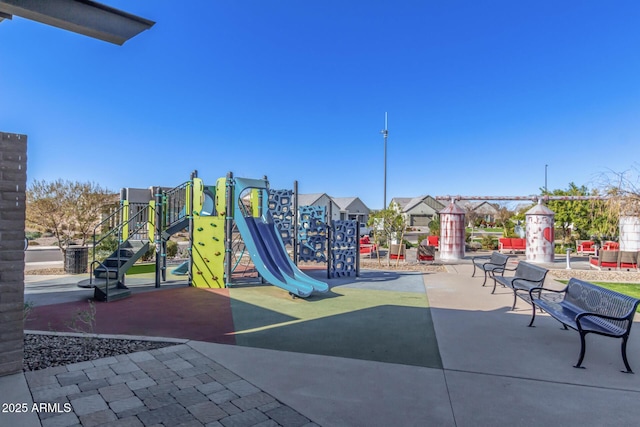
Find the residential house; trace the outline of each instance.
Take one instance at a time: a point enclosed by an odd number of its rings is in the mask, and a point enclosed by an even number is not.
[[[331,220],[337,220],[341,219],[341,208],[330,196],[325,193],[315,193],[311,194],[298,194],[298,206],[310,206],[325,207],[325,211],[328,213],[331,212]]]
[[[327,211],[331,208],[331,219],[336,220],[357,220],[364,223],[368,221],[370,210],[358,197],[332,197],[324,193],[315,193],[311,194],[298,194],[298,206],[324,206]]]
[[[486,201],[475,202],[469,201],[461,201],[456,203],[456,204],[467,212],[473,212],[477,218],[483,220],[487,223],[494,223],[498,214],[499,210],[499,206],[497,204]]]
[[[340,208],[340,219],[345,220],[356,220],[361,223],[367,223],[369,217],[370,209],[357,197],[334,197],[333,200]]]
[[[414,227],[421,226],[428,226],[431,221],[436,218],[437,215],[440,210],[445,208],[445,205],[428,195],[420,196],[419,197],[411,198],[398,197],[391,200],[390,207],[394,208],[402,213],[408,226]]]

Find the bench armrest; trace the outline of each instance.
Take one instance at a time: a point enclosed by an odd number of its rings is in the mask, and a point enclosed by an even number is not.
[[[584,317],[588,316],[592,317],[596,317],[609,320],[622,321],[626,320],[630,322],[634,314],[635,310],[628,312],[625,316],[620,317],[601,314],[596,313],[592,312],[582,312],[577,315],[575,319],[577,325],[581,330],[580,320]]]
[[[504,272],[505,267],[501,264],[496,264],[488,262],[482,264],[483,269],[488,270],[502,272]]]
[[[512,282],[513,283],[520,281],[531,283],[539,283],[542,281],[540,280],[536,280],[524,278],[514,278]],[[537,288],[543,289],[545,288],[538,287]]]
[[[533,293],[536,292],[540,293],[540,292],[544,291],[558,293],[566,293],[568,286],[561,290],[557,290],[541,287],[535,287],[530,289],[529,291],[529,295],[531,299],[531,300],[533,304]]]

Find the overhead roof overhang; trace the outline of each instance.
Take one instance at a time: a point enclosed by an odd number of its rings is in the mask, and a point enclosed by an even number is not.
[[[123,44],[128,40],[141,32],[150,28],[156,23],[154,22],[90,0],[0,0],[0,22],[5,18],[11,19],[12,15],[39,22],[119,45]]]

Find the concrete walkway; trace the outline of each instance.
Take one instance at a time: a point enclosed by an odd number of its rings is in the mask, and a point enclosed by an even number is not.
[[[533,426],[546,425],[579,426],[636,426],[640,417],[640,376],[621,373],[620,340],[588,335],[585,369],[573,369],[579,353],[579,334],[561,329],[557,322],[545,315],[538,316],[535,328],[527,328],[532,309],[520,300],[516,311],[511,311],[512,292],[499,288],[493,296],[490,287],[481,287],[482,277],[471,278],[471,264],[448,265],[448,273],[424,274],[424,285],[429,301],[443,368],[439,369],[191,341],[182,342],[176,346],[0,378],[0,401],[18,403],[60,403],[60,412],[39,414],[43,426],[96,425],[120,426],[181,425],[231,426],[268,425],[299,426]],[[0,426],[39,426],[40,422],[36,413],[30,410],[25,414],[0,413]],[[640,373],[640,326],[635,325],[629,342],[628,353],[631,366]]]

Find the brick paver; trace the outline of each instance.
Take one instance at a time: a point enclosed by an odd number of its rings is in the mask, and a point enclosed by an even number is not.
[[[26,373],[25,376],[35,401],[48,403],[71,404],[72,413],[39,413],[43,427],[91,426],[112,427],[147,427],[165,425],[190,427],[203,426],[212,427],[277,426],[294,427],[315,425],[305,417],[216,362],[185,345],[177,345],[171,347],[119,356]]]
[[[104,410],[102,411],[92,412],[88,414],[79,417],[83,427],[89,427],[96,426],[110,422],[118,419],[117,415],[111,410]]]
[[[76,414],[80,416],[86,415],[91,413],[108,409],[108,406],[104,399],[98,394],[71,400],[71,404]]]
[[[134,395],[131,389],[125,384],[118,384],[100,388],[98,391],[107,402],[111,402],[123,399],[128,398]]]
[[[109,405],[115,413],[119,414],[132,409],[144,406],[144,404],[137,396],[133,396],[128,398],[111,402]]]
[[[197,419],[203,423],[208,423],[219,420],[230,415],[223,410],[217,405],[211,401],[207,401],[186,407]]]
[[[248,427],[253,426],[261,422],[267,421],[269,418],[263,413],[255,409],[250,410],[242,412],[228,417],[219,421],[226,427]]]

